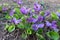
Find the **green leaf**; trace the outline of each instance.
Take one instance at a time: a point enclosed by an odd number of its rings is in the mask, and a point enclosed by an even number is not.
[[[37,32],[38,34],[42,34],[43,30],[41,29],[40,28]]]
[[[45,38],[40,34],[36,33],[36,34],[38,38],[38,40],[45,40]]]
[[[8,29],[9,32],[11,32],[15,30],[15,26],[14,25],[10,25]]]
[[[44,16],[44,11],[42,11],[41,10],[40,15]]]
[[[35,12],[34,8],[33,10],[32,8],[32,12]]]
[[[60,12],[60,8],[59,10],[56,12]]]
[[[16,14],[14,14],[14,17],[17,19],[19,19],[19,16]]]
[[[0,6],[0,11],[2,11],[2,6]]]
[[[59,34],[56,32],[50,31],[52,32],[47,32],[47,36],[51,38],[51,39],[58,40],[59,38]]]
[[[15,11],[18,15],[20,13],[20,9],[18,8],[14,8]]]
[[[33,15],[33,18],[37,18],[38,16],[37,15]]]
[[[57,20],[58,18],[58,17],[53,11],[51,14],[52,19]]]
[[[4,17],[7,19],[11,19],[11,15],[10,17],[8,14]]]
[[[26,40],[27,36],[27,35],[28,34],[22,33],[21,37],[25,40]]]
[[[7,3],[2,4],[5,6],[6,6],[10,5]]]
[[[10,27],[9,26],[7,23],[4,29],[5,30],[6,30]]]
[[[19,8],[14,8],[15,11],[17,16],[20,18],[24,15],[21,13]]]
[[[16,26],[19,28],[24,29],[24,27],[25,27],[23,23],[21,23]]]
[[[22,16],[21,19],[24,24],[26,20],[26,17],[24,16]]]
[[[30,28],[31,30],[31,24],[27,23],[24,24],[25,28],[26,29]]]
[[[60,26],[60,19],[57,23],[58,26]]]
[[[27,29],[26,33],[28,34],[32,34],[32,30],[31,29]]]

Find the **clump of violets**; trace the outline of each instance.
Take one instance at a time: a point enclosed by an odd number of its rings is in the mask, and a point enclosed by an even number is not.
[[[17,2],[17,6],[16,7],[12,7],[11,10],[9,7],[9,11],[7,7],[2,7],[4,8],[0,7],[1,14],[2,13],[4,13],[4,11],[7,15],[5,16],[6,20],[7,18],[9,23],[6,24],[5,30],[7,30],[9,32],[14,32],[12,31],[16,32],[14,30],[18,31],[18,35],[21,31],[22,32],[20,36],[22,36],[20,37],[24,39],[22,40],[26,40],[27,37],[27,39],[28,40],[28,38],[33,37],[34,39],[33,40],[36,38],[36,40],[46,40],[48,39],[45,39],[46,37],[47,36],[51,38],[51,39],[48,40],[52,40],[58,40],[59,38],[59,34],[58,34],[60,30],[59,31],[60,22],[60,10],[58,10],[59,12],[52,12],[49,10],[45,10],[46,8],[44,7],[47,7],[43,5],[43,3],[44,5],[43,0],[42,1],[42,3],[41,4],[37,3],[34,3],[32,8],[26,6],[22,6],[23,3],[24,5],[23,0],[13,0],[16,4]],[[2,11],[1,12],[1,10],[2,10]],[[9,25],[8,26],[8,24],[9,24]],[[48,29],[47,30],[47,28],[48,28]],[[20,31],[20,32],[19,33],[19,31]],[[37,37],[34,37],[35,36]],[[6,11],[6,12],[5,12],[5,11]]]
[[[19,25],[19,29],[20,27],[24,27],[24,28],[29,27],[28,29],[34,30],[34,31],[38,31],[38,29],[43,29],[44,27],[48,27],[54,30],[57,29],[57,21],[54,19],[51,18],[51,15],[52,13],[49,10],[43,11],[43,6],[40,5],[41,4],[35,3],[33,8],[27,8],[28,7],[22,6],[21,8],[19,8],[19,11],[18,8],[16,8],[17,9],[17,11],[15,9],[10,10],[9,15],[11,17],[11,21],[14,25]],[[22,2],[21,0],[18,0],[18,1],[17,0],[13,0],[16,1],[18,4],[21,4]],[[60,17],[60,14],[58,12],[57,15],[58,17]],[[40,14],[41,11],[43,11],[44,13],[42,13]],[[53,15],[53,18],[55,15]],[[15,13],[15,11],[17,12]],[[42,16],[41,14],[43,14]],[[37,15],[37,14],[39,14]],[[5,10],[5,9],[4,9]],[[17,14],[18,13],[18,14]],[[37,13],[37,14],[36,13]],[[14,15],[15,14],[15,15]],[[49,17],[48,16],[49,16]],[[49,19],[50,18],[50,19]],[[50,20],[51,19],[51,20]]]

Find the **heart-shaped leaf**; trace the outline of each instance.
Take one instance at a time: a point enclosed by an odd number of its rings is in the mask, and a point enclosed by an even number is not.
[[[45,38],[40,34],[36,33],[36,34],[38,38],[38,40],[45,40]]]
[[[9,26],[7,23],[4,29],[5,30],[6,30],[10,27]]]
[[[32,30],[31,29],[27,29],[26,33],[28,34],[32,34]]]
[[[18,8],[14,8],[15,10],[16,16],[17,14],[20,19],[23,15],[20,11],[20,9]]]
[[[23,23],[21,23],[17,25],[18,28],[23,29],[25,28],[23,27],[25,27]]]
[[[57,40],[59,39],[59,34],[56,32],[50,31],[52,32],[48,32],[47,35],[49,37],[52,39]]]
[[[11,32],[15,30],[15,26],[14,25],[10,25],[8,29],[9,32]]]
[[[41,11],[40,13],[43,17],[44,15],[44,11]]]
[[[10,17],[8,14],[4,17],[7,19],[11,19],[11,15]]]
[[[14,8],[15,11],[18,15],[20,13],[20,9],[18,8]]]
[[[52,19],[57,20],[58,18],[59,17],[55,14],[57,13],[52,12],[51,15]]]
[[[43,30],[41,29],[40,28],[37,32],[38,34],[42,34]]]
[[[14,17],[17,19],[19,19],[19,16],[16,14],[14,14]]]
[[[26,40],[27,36],[27,35],[28,34],[22,33],[21,37],[25,40]]]

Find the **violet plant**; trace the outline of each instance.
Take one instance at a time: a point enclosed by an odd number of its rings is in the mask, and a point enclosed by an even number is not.
[[[50,38],[54,40],[58,40],[59,39],[59,34],[58,31],[60,30],[58,28],[60,23],[60,14],[59,14],[60,12],[55,13],[55,12],[51,12],[49,10],[43,11],[44,8],[43,8],[44,7],[37,3],[34,4],[34,8],[27,8],[24,6],[19,8],[19,7],[13,8],[13,9],[8,9],[8,11],[6,11],[7,12],[7,15],[5,16],[6,19],[9,20],[10,24],[6,23],[6,27],[5,27],[5,30],[7,30],[8,32],[13,32],[14,30],[16,30],[17,27],[18,29],[23,29],[24,30],[24,33],[22,34],[23,36],[22,37],[27,38],[27,36],[32,34],[35,33],[37,35],[38,38],[38,40],[45,40],[44,36],[42,34],[44,30],[44,28],[50,28],[48,30],[51,29],[52,31],[47,31],[46,34]],[[16,0],[13,0],[19,4],[23,3],[24,2],[16,1]],[[5,11],[6,10],[6,8],[2,8],[2,9],[0,9],[0,11],[2,10],[2,11]],[[24,36],[25,33],[25,36]],[[1,8],[1,7],[0,7]]]

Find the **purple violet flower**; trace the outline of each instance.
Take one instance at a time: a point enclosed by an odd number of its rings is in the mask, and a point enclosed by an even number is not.
[[[56,21],[52,21],[52,24],[56,24],[57,22]]]
[[[9,9],[7,7],[3,7],[2,10],[5,11]]]
[[[30,7],[29,9],[25,7],[21,7],[20,11],[21,11],[22,14],[28,14],[30,10]]]
[[[44,17],[42,16],[38,16],[38,20],[36,21],[40,22],[44,20]]]
[[[52,25],[49,21],[46,21],[46,26],[49,27]]]
[[[21,19],[17,20],[18,19],[14,18],[13,17],[12,22],[16,24],[16,25],[22,21]]]
[[[57,25],[56,24],[53,24],[52,23],[51,28],[56,29],[57,27]]]
[[[37,3],[35,3],[34,6],[34,10],[38,12],[42,10],[43,7]]]
[[[56,29],[57,28],[56,21],[52,21],[52,23],[51,28]]]
[[[33,30],[37,31],[39,27],[38,26],[37,24],[33,24],[32,27]]]
[[[33,22],[34,24],[37,20],[37,19],[30,17],[26,19],[28,20],[27,21],[30,23]]]
[[[32,25],[32,29],[36,31],[40,28],[43,28],[44,26],[43,22],[42,24],[34,24]]]
[[[33,16],[35,12],[33,11],[35,10],[31,10],[30,12],[30,16]]]
[[[60,13],[58,12],[56,12],[57,16],[60,18]]]
[[[51,28],[56,29],[57,28],[56,21],[52,21],[52,23],[51,23],[48,21],[46,21],[46,26]]]
[[[44,26],[44,24],[42,23],[38,25],[39,28],[43,28]]]
[[[15,10],[14,9],[10,11],[9,15],[12,16],[14,15]]]
[[[45,11],[44,17],[45,16],[49,16],[50,15],[50,11],[49,10]]]

